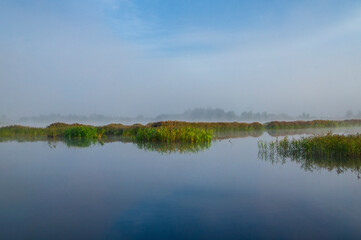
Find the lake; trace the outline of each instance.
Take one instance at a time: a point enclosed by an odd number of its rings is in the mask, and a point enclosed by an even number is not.
[[[30,142],[4,141],[0,143],[0,239],[264,239],[361,239],[361,181],[358,177],[359,172],[347,168],[339,169],[323,167],[310,169],[299,162],[289,160],[273,161],[259,157],[257,141],[276,139],[267,133],[257,137],[253,136],[220,140],[208,146],[189,151],[180,151],[176,148],[146,147],[132,143],[112,141],[103,145],[95,144],[85,147],[58,142],[36,141]]]

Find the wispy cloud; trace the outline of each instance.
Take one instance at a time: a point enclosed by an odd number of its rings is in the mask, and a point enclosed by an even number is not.
[[[32,115],[42,113],[76,113],[80,114],[99,113],[118,115],[134,115],[143,114],[152,116],[165,112],[176,113],[192,107],[219,107],[229,110],[241,111],[246,110],[298,113],[306,111],[315,114],[339,114],[349,109],[358,110],[361,97],[357,90],[361,88],[360,69],[361,49],[359,45],[361,20],[359,10],[352,9],[326,23],[303,26],[298,25],[302,20],[274,26],[270,29],[258,28],[234,28],[230,29],[206,28],[196,25],[179,29],[166,29],[158,22],[167,20],[145,10],[131,1],[91,1],[84,9],[79,2],[75,4],[70,1],[57,12],[53,5],[31,8],[9,4],[1,10],[0,35],[0,84],[0,110],[7,114],[20,115]],[[56,12],[51,14],[44,10],[49,8]]]

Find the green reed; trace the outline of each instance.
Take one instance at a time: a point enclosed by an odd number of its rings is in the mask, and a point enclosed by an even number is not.
[[[212,131],[204,129],[190,128],[177,128],[159,127],[157,128],[145,128],[139,129],[136,136],[136,140],[139,141],[162,142],[188,142],[192,143],[211,142],[212,138]]]
[[[309,171],[325,169],[329,171],[335,171],[339,174],[350,171],[356,174],[357,178],[361,178],[361,134],[351,135],[333,135],[329,132],[327,135],[308,137],[302,137],[299,139],[289,139],[286,137],[283,139],[270,142],[260,141],[258,143],[259,150],[258,155],[259,158],[274,163],[284,164],[289,161],[298,163],[304,171]]]
[[[289,139],[286,137],[281,140],[276,140],[269,143],[261,141],[258,143],[260,151],[266,154],[276,154],[281,157],[312,157],[335,158],[361,158],[361,134],[351,135],[334,135],[329,133],[325,135],[306,137],[302,137],[299,139]]]
[[[334,121],[330,120],[323,120],[301,121],[276,121],[265,123],[264,126],[267,130],[288,129],[294,129],[315,128],[327,128],[346,127],[357,126],[361,126],[361,120],[359,119],[355,119],[351,120]]]
[[[65,129],[64,133],[64,137],[69,139],[74,138],[78,138],[91,139],[98,138],[97,130],[95,127],[83,126],[74,126],[76,127],[72,127]]]
[[[23,126],[16,125],[12,126],[0,127],[0,137],[25,137],[34,136],[32,137],[39,136],[46,136],[46,132],[48,132],[43,128],[25,127]]]

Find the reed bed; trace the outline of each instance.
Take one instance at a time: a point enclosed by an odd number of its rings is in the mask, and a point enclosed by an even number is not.
[[[271,142],[258,141],[259,149],[258,158],[278,164],[284,164],[289,161],[300,164],[301,168],[307,171],[321,170],[334,171],[339,174],[349,171],[356,174],[359,180],[361,177],[361,135],[333,135],[329,133],[328,135],[309,137],[303,137],[299,139],[288,139],[286,136],[284,139]]]
[[[246,131],[263,130],[264,127],[263,124],[256,122],[252,123],[230,122],[197,122],[175,121],[163,121],[161,122],[156,122],[147,124],[146,127],[155,128],[161,127],[174,128],[189,128],[206,129],[214,131],[212,132],[233,131]]]
[[[302,121],[275,121],[263,124],[266,129],[293,129],[314,128],[329,128],[342,127],[357,126],[361,126],[361,119],[354,119],[352,120],[334,121],[328,120],[324,120]]]
[[[26,127],[18,125],[13,125],[15,126],[11,126],[1,127],[0,130],[0,137],[6,137],[10,138],[21,137],[27,137],[34,136],[32,137],[41,136],[46,136],[47,132],[46,129],[42,128]]]
[[[74,126],[76,127],[72,127],[65,129],[64,133],[64,137],[68,139],[76,138],[91,139],[98,138],[98,135],[97,130],[95,127],[83,126]]]
[[[177,128],[161,127],[156,128],[145,128],[139,129],[136,136],[136,141],[163,142],[185,142],[194,143],[211,142],[212,138],[212,131],[204,129],[192,128]]]
[[[290,139],[286,137],[281,140],[276,140],[269,143],[261,141],[258,142],[258,144],[260,151],[266,154],[271,155],[277,155],[281,157],[296,157],[311,158],[309,157],[318,158],[337,158],[341,159],[350,158],[361,158],[361,134],[349,135],[333,135],[329,133],[325,135],[306,137],[302,137],[299,139]]]

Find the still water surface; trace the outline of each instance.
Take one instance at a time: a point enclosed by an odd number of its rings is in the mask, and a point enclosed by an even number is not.
[[[88,148],[70,147],[63,143],[33,142],[0,142],[0,239],[255,239],[259,238],[276,239],[361,239],[361,181],[355,172],[347,171],[339,173],[335,170],[322,169],[307,172],[299,163],[287,161],[282,164],[260,159],[258,155],[257,140],[274,138],[265,133],[260,137],[248,137],[217,141],[210,147],[196,153],[181,153],[162,154],[156,151],[140,149],[136,144],[116,142],[94,145]]]

